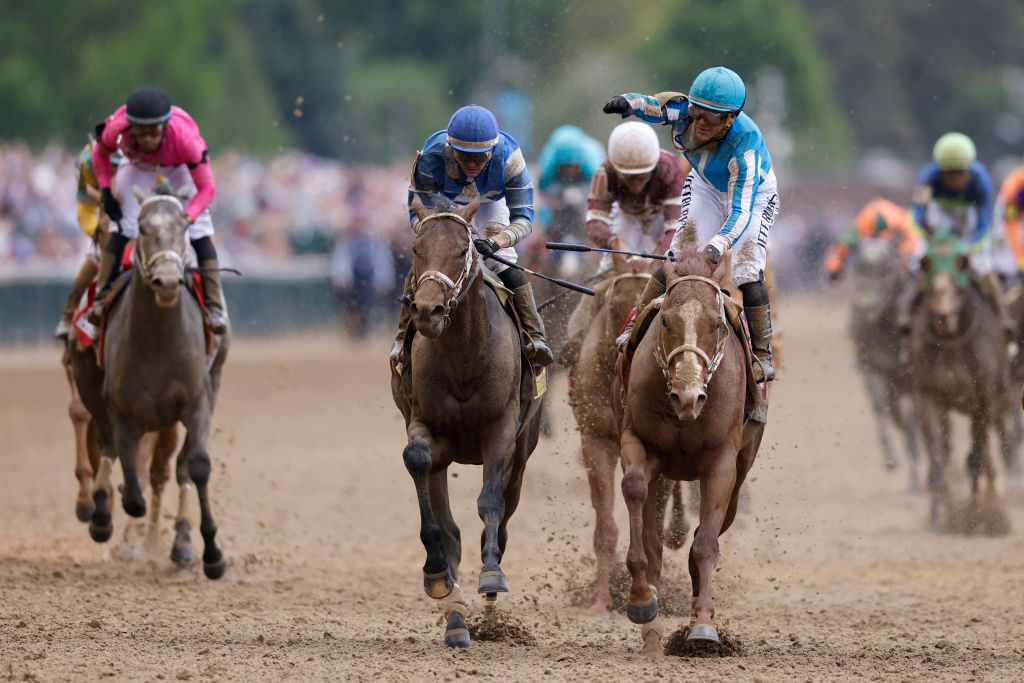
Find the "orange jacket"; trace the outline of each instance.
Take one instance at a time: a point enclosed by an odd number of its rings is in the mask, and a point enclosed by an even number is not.
[[[828,275],[835,275],[842,270],[849,256],[850,250],[863,239],[878,238],[889,241],[898,240],[900,255],[908,255],[916,252],[920,238],[914,227],[911,211],[883,198],[874,198],[856,215],[852,226],[842,239],[831,246],[825,258],[824,266]]]
[[[999,192],[998,199],[1003,214],[1002,219],[1007,242],[1016,262],[1018,270],[1024,271],[1024,237],[1021,232],[1022,226],[1021,222],[1024,211],[1024,165],[1014,170],[1003,182]]]

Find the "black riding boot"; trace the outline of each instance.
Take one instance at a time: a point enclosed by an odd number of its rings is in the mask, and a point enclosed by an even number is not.
[[[411,319],[411,311],[409,305],[405,300],[413,295],[414,276],[411,268],[407,275],[403,292],[403,299],[400,305],[400,312],[397,330],[392,348],[389,355],[390,364],[394,372],[401,376],[404,364],[402,357],[407,329]]]
[[[207,315],[211,331],[215,334],[223,334],[228,330],[229,324],[224,295],[221,285],[218,260],[216,250],[210,237],[203,237],[191,243],[196,254],[200,269],[200,273]]]
[[[756,383],[771,382],[777,377],[772,362],[772,348],[771,343],[772,331],[768,291],[763,281],[741,284],[740,289],[743,295],[744,309],[750,332],[752,350],[756,360],[753,366]]]
[[[550,365],[554,360],[554,355],[545,338],[544,323],[537,309],[531,285],[522,271],[509,268],[498,275],[504,285],[512,290],[514,305],[529,341],[526,348],[526,354],[533,361],[543,366]]]
[[[94,304],[87,317],[88,321],[95,326],[101,326],[105,313],[106,300],[110,293],[114,283],[121,271],[121,263],[125,248],[130,240],[119,233],[110,233],[101,255],[99,271],[97,278],[99,286],[94,300]]]

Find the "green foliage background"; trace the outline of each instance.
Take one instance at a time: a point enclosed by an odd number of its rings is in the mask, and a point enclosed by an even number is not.
[[[0,139],[24,139],[37,146],[55,140],[74,146],[139,83],[157,83],[197,117],[212,148],[238,147],[267,155],[286,145],[352,161],[385,161],[407,157],[428,134],[443,127],[453,109],[472,100],[487,104],[510,87],[530,97],[534,112],[533,139],[522,141],[532,157],[552,127],[574,121],[602,138],[616,122],[598,111],[606,97],[625,91],[685,90],[699,70],[717,64],[731,66],[752,84],[765,69],[785,76],[785,127],[794,138],[793,163],[807,167],[843,166],[869,147],[882,146],[920,158],[935,137],[951,127],[973,134],[984,152],[1004,143],[996,134],[998,120],[1023,116],[1006,83],[1024,61],[1024,3],[995,0],[910,2],[855,0],[840,3],[793,0],[651,0],[641,3],[601,0],[394,0],[368,3],[349,0],[171,0],[144,3],[117,0],[0,0]]]

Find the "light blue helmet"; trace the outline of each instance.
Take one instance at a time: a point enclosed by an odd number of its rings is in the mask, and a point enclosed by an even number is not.
[[[499,129],[495,116],[487,109],[479,105],[471,104],[458,109],[452,116],[447,127],[447,142],[455,149],[466,152],[476,153],[490,151],[497,145],[499,137]]]
[[[694,104],[707,109],[720,112],[739,112],[744,106],[746,95],[745,86],[740,76],[730,69],[720,66],[707,69],[698,75],[691,86],[688,98]]]

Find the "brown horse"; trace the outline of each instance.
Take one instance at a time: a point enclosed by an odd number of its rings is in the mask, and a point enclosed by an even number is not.
[[[144,432],[172,430],[180,422],[186,427],[186,437],[177,457],[176,473],[181,492],[180,507],[184,507],[190,482],[196,486],[200,505],[204,572],[209,579],[221,578],[228,565],[215,541],[217,528],[213,518],[208,492],[211,463],[206,447],[222,369],[229,346],[228,333],[215,340],[213,358],[208,358],[203,314],[195,297],[183,292],[186,275],[188,223],[180,196],[163,187],[147,197],[135,188],[140,200],[139,233],[130,280],[120,298],[108,308],[103,355],[102,411],[93,412],[103,443],[114,445],[111,451],[105,451],[99,472],[108,474],[114,457],[121,461],[124,480],[122,503],[129,516],[142,517],[147,512],[134,458]],[[112,531],[110,504],[113,496],[108,482],[98,476],[93,498],[95,506],[89,531],[96,541],[108,540]],[[188,518],[179,511],[178,535],[188,532]]]
[[[411,338],[410,367],[392,377],[392,394],[405,419],[408,443],[403,452],[404,463],[414,481],[421,518],[420,538],[425,548],[424,587],[427,595],[443,601],[446,621],[445,644],[449,647],[469,647],[470,639],[465,620],[467,609],[458,582],[462,538],[450,510],[447,487],[447,469],[451,463],[483,465],[483,486],[477,502],[479,515],[485,526],[481,538],[482,569],[477,590],[492,599],[509,588],[500,563],[506,548],[508,523],[518,504],[525,465],[539,438],[541,398],[521,402],[522,354],[519,332],[495,294],[483,281],[481,260],[473,245],[474,232],[470,222],[479,205],[475,203],[461,209],[435,196],[434,205],[445,209],[436,212],[415,201],[413,208],[420,220],[413,247],[414,292],[410,305],[416,333]]]
[[[663,651],[663,633],[656,590],[661,578],[663,512],[671,480],[700,481],[700,519],[689,554],[694,614],[687,640],[720,642],[714,626],[713,576],[719,557],[718,537],[728,529],[735,517],[740,488],[757,454],[765,424],[745,419],[749,361],[739,336],[731,329],[725,313],[726,296],[712,278],[712,268],[696,249],[696,230],[688,228],[689,240],[674,264],[665,264],[668,284],[662,305],[636,350],[624,404],[617,401],[619,387],[613,387],[613,404],[621,416],[622,493],[629,513],[630,537],[626,563],[632,578],[626,615],[641,627],[644,654],[660,655]]]
[[[970,279],[970,262],[962,244],[952,236],[942,233],[933,238],[921,265],[923,300],[912,318],[909,360],[915,387],[915,406],[929,458],[930,529],[939,531],[941,508],[948,494],[945,469],[950,459],[951,441],[949,415],[952,410],[965,414],[971,420],[971,444],[967,460],[972,505],[977,503],[981,474],[986,473],[989,496],[995,496],[994,471],[989,452],[989,431],[995,428],[1005,464],[1011,466],[1015,459],[1015,449],[1005,417],[1009,409],[1009,367],[1005,334],[993,309]]]

